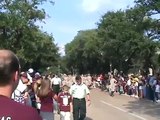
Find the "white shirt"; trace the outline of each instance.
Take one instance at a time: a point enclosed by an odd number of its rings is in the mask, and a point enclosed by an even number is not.
[[[138,82],[135,82],[135,86],[138,87]]]
[[[19,80],[18,86],[17,87],[14,92],[15,92],[16,95],[18,95],[24,91],[27,87],[27,85],[23,84],[22,80]]]
[[[23,83],[20,79],[17,87],[12,94],[11,98],[15,100],[14,101],[25,104],[25,100],[23,96],[24,94],[21,93],[25,91],[24,90],[28,87],[24,84]]]
[[[127,85],[130,86],[131,85],[131,81],[130,78],[127,82]]]
[[[51,79],[51,83],[54,85],[61,85],[61,79],[57,77],[55,77]]]
[[[89,89],[88,88],[85,84],[77,85],[79,84],[76,84],[72,85],[69,91],[70,93],[73,97],[73,98],[77,98],[80,99],[85,98],[86,95],[90,93]]]

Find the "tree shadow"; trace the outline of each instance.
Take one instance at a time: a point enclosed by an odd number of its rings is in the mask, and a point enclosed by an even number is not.
[[[129,110],[128,112],[132,113],[135,112],[133,113],[138,113],[140,115],[148,115],[154,117],[158,119],[160,119],[160,114],[159,116],[160,112],[159,114],[160,108],[160,103],[156,103],[149,100],[143,99],[140,100],[138,99],[134,101],[131,101],[123,105],[123,106]]]
[[[94,120],[92,118],[86,117],[85,120]]]

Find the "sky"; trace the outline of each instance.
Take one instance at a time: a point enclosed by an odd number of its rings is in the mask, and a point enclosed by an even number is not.
[[[134,0],[55,0],[55,4],[54,5],[48,4],[50,3],[45,3],[42,7],[46,12],[48,15],[48,16],[45,20],[45,24],[43,23],[39,23],[39,26],[40,24],[42,30],[50,34],[52,34],[55,40],[54,43],[58,45],[60,48],[60,53],[63,54],[64,54],[64,45],[71,42],[77,34],[78,31],[81,30],[93,29],[97,27],[96,23],[99,22],[100,19],[102,15],[103,15],[109,11],[115,11],[121,9],[123,10],[127,8],[127,6],[133,6]]]

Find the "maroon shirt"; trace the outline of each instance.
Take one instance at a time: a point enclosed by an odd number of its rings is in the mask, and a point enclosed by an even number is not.
[[[60,111],[69,112],[70,112],[70,103],[72,102],[72,98],[70,94],[68,93],[61,92],[60,94],[59,92],[58,99],[59,107]],[[63,100],[66,99],[68,100]]]
[[[53,107],[53,96],[55,95],[51,90],[48,94],[48,96],[41,98],[40,97],[41,105],[41,111],[46,112],[53,112],[54,108]]]
[[[39,116],[37,111],[34,108],[27,106],[21,104],[16,102],[15,101],[10,99],[10,98],[3,96],[0,95],[0,120],[42,120],[40,116]]]

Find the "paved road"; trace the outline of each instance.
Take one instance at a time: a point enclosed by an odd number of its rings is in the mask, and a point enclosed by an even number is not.
[[[88,107],[87,108],[87,116],[86,120],[160,120],[160,103],[154,103],[150,101],[146,100],[138,100],[137,98],[129,97],[124,95],[120,95],[116,94],[114,97],[110,97],[107,92],[102,92],[98,89],[95,89],[91,90],[91,96],[92,104]],[[55,120],[59,120],[59,115],[55,115]]]

